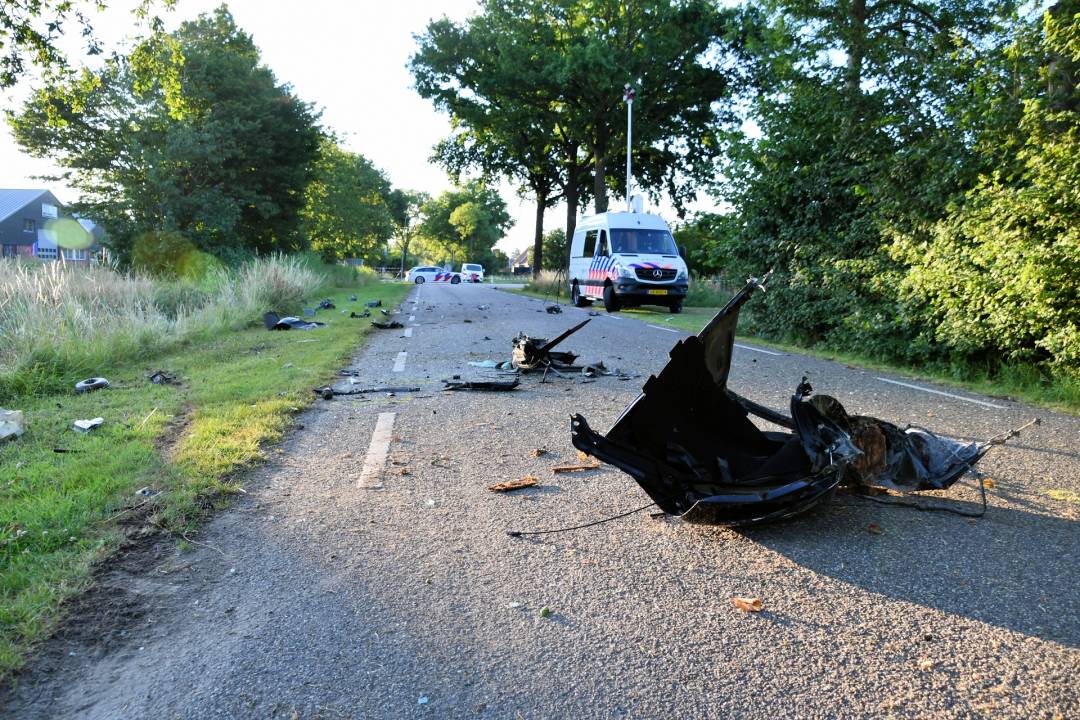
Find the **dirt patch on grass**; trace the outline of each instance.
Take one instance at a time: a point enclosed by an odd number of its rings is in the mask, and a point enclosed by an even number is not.
[[[155,440],[155,449],[160,457],[167,462],[171,461],[177,450],[180,442],[193,419],[193,410],[190,404],[185,404],[175,416],[169,420],[162,432]]]

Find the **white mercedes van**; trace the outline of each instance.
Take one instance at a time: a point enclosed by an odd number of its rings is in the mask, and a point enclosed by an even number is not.
[[[584,218],[577,226],[572,240],[568,273],[570,296],[575,305],[582,308],[594,299],[602,300],[607,311],[614,312],[621,308],[646,304],[667,306],[672,313],[680,312],[688,290],[688,271],[665,221],[657,215],[641,212],[634,212],[607,212]]]

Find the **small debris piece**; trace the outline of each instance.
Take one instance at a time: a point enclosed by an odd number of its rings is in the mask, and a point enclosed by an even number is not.
[[[539,483],[539,479],[533,476],[526,476],[522,478],[506,481],[489,486],[487,489],[493,492],[507,492],[537,485]]]
[[[473,367],[494,369],[499,367],[500,363],[497,361],[488,359],[490,360],[476,361],[470,361],[468,364]]]
[[[871,522],[867,527],[867,532],[871,534],[880,535],[884,532],[879,524]]]
[[[153,370],[147,376],[148,380],[153,384],[160,385],[175,385],[180,383],[174,374],[164,370]]]
[[[580,471],[596,469],[601,467],[600,462],[596,462],[587,464],[577,465],[559,466],[552,468],[552,472],[557,474],[562,473],[568,473]]]
[[[745,612],[760,612],[762,609],[762,600],[759,598],[733,597],[732,600],[732,604],[735,608]]]
[[[289,369],[294,367],[294,364],[290,362],[291,363],[287,363],[282,366],[282,369]]]
[[[470,319],[467,318],[462,321],[465,323],[470,323],[474,322]]]
[[[387,310],[383,309],[380,308],[379,312],[384,316],[388,316],[392,313],[389,313]]]
[[[325,326],[325,323],[313,321],[306,321],[294,316],[279,317],[275,312],[268,312],[263,315],[265,327],[269,330],[311,330]]]
[[[358,299],[357,295],[353,294],[352,296],[351,294],[349,300],[353,302],[356,302]]]
[[[579,460],[586,462],[590,462],[591,456],[584,452],[579,449],[576,454]]]
[[[349,317],[352,319],[356,319],[369,318],[371,315],[370,310],[364,310],[363,314],[359,314],[354,311],[351,311]]]
[[[477,309],[481,311],[486,311],[490,309],[490,305],[486,304],[482,304],[482,305],[477,306]]]
[[[546,312],[549,314],[562,314],[562,308],[558,305],[551,305],[546,307]]]
[[[381,300],[375,300],[367,303],[366,302],[366,306],[370,308],[381,307],[382,305]]]
[[[530,454],[533,457],[540,457],[544,455],[548,454],[548,450],[544,448],[538,448],[531,451]]]
[[[429,698],[425,696],[421,696],[423,697],[418,698],[417,704],[420,705],[425,705],[429,702]]]
[[[105,419],[101,416],[96,418],[87,420],[85,419],[77,420],[73,422],[73,429],[79,432],[87,433],[103,424]]]
[[[372,326],[381,329],[399,329],[404,327],[404,325],[397,321],[382,322],[378,321],[372,321]]]
[[[330,390],[332,395],[342,396],[367,394],[372,393],[395,393],[418,392],[422,389],[418,386],[386,387],[379,386],[371,387],[351,387],[347,389],[340,389],[327,386],[325,387],[313,388],[313,392],[327,399],[324,393],[325,390]]]
[[[920,670],[925,671],[930,671],[934,669],[935,665],[934,661],[926,658],[918,660],[918,666]]]
[[[444,390],[451,391],[511,391],[518,387],[520,381],[516,379],[508,381],[452,381],[444,380]]]
[[[110,387],[110,383],[107,379],[100,377],[91,377],[76,383],[75,387],[75,391],[80,394],[96,390]]]
[[[540,618],[546,618],[550,616],[552,612],[546,605],[540,609],[539,614]]]
[[[996,483],[991,477],[987,477],[983,479],[984,488],[991,489],[995,487]]]
[[[336,308],[335,304],[331,300],[327,298],[322,300],[318,305],[319,309],[334,309]]]
[[[13,439],[22,435],[25,430],[25,423],[22,411],[0,409],[0,441],[8,439]]]

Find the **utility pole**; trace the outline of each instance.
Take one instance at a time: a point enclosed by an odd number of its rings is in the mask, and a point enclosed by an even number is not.
[[[632,175],[631,164],[632,122],[632,105],[635,98],[635,90],[633,86],[628,83],[624,85],[624,100],[627,105],[627,139],[626,162],[626,198],[627,212],[632,212],[631,199]]]

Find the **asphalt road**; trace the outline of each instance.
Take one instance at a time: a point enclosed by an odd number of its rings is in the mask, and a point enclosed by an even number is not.
[[[1078,596],[1080,419],[939,387],[954,398],[879,380],[883,375],[826,361],[739,347],[729,386],[754,400],[781,409],[803,373],[850,410],[963,438],[986,438],[1038,416],[1042,424],[989,455],[979,467],[993,479],[988,514],[979,520],[879,506],[849,495],[792,522],[742,532],[698,526],[646,512],[577,532],[513,539],[505,531],[576,525],[643,505],[648,499],[629,477],[611,468],[556,476],[551,467],[577,461],[569,439],[569,414],[579,412],[604,431],[638,392],[642,380],[526,378],[513,393],[441,393],[441,378],[487,378],[494,372],[467,366],[468,360],[507,359],[516,332],[551,337],[587,316],[580,309],[549,316],[541,302],[482,286],[426,287],[416,290],[398,316],[411,330],[378,334],[354,360],[362,382],[423,386],[420,393],[320,401],[268,464],[247,478],[247,496],[209,523],[194,552],[178,554],[170,541],[135,549],[106,574],[86,602],[86,619],[76,618],[0,703],[6,716],[22,718],[597,718],[1080,717],[1080,600]],[[567,350],[646,377],[660,368],[679,334],[630,319],[599,316],[564,344]],[[499,496],[485,486],[529,474],[541,479],[536,488]],[[969,479],[942,496],[959,507],[976,508],[978,490]],[[761,597],[765,610],[751,615],[731,607],[732,596]],[[387,443],[385,464],[378,462],[380,437]]]

